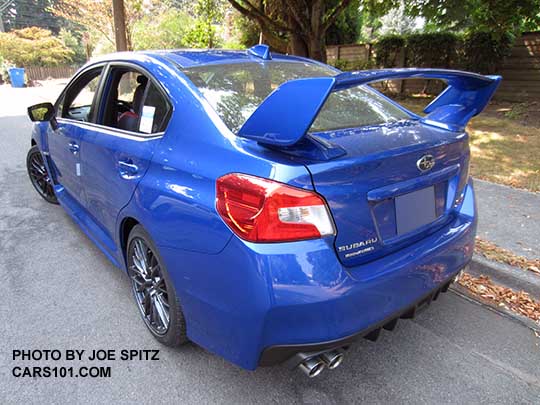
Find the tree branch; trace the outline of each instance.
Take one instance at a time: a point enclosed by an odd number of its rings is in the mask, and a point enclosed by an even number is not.
[[[336,19],[343,10],[347,7],[348,7],[351,2],[351,0],[343,0],[340,2],[332,9],[327,13],[323,20],[323,23],[321,27],[322,32],[326,32],[326,31]]]
[[[292,16],[299,26],[303,32],[304,33],[306,33],[310,31],[307,25],[306,26],[306,22],[309,18],[305,16],[302,19],[301,11],[296,6],[297,2],[296,4],[294,1],[289,1],[285,3],[287,7],[291,13]],[[307,5],[306,4],[305,9],[307,9]]]
[[[241,4],[235,0],[228,0],[231,5],[238,11],[242,14],[253,19],[257,20],[261,26],[265,24],[272,27],[275,31],[292,32],[291,28],[277,22],[273,20],[263,13],[257,8],[247,0],[241,3],[247,4],[247,7]]]

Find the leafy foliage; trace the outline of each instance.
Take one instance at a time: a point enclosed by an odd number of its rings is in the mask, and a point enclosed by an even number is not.
[[[512,44],[512,37],[508,34],[499,40],[495,39],[489,32],[472,32],[462,36],[449,32],[430,32],[402,36],[394,35],[383,37],[374,45],[377,66],[386,67],[410,66],[419,67],[460,68],[486,74],[494,73],[505,56],[509,54]],[[400,52],[404,52],[402,63],[400,64]]]
[[[80,34],[78,35],[72,32],[62,28],[59,33],[58,37],[63,43],[72,53],[71,61],[76,64],[83,64],[87,61],[86,52],[84,46],[82,42],[82,38]]]
[[[53,14],[66,19],[83,27],[90,32],[97,31],[112,44],[115,45],[112,2],[104,0],[77,0],[76,2],[71,0],[55,0],[55,3],[51,10]],[[133,50],[132,31],[135,23],[144,17],[143,0],[124,0],[126,27],[126,35],[128,50]],[[145,2],[145,6],[152,6],[153,1]]]
[[[376,64],[380,66],[389,67],[394,67],[398,66],[400,53],[404,50],[406,41],[404,37],[399,35],[390,35],[380,38],[374,45],[374,49],[376,56]]]
[[[334,23],[329,27],[326,33],[325,40],[327,45],[345,44],[354,43],[358,40],[361,25],[360,12],[360,0],[353,0],[336,19]]]
[[[238,15],[234,17],[234,29],[240,43],[246,48],[250,47],[259,42],[260,29],[257,23],[245,16],[238,13]]]
[[[185,13],[175,9],[171,9],[157,16],[147,16],[134,24],[132,36],[133,46],[135,50],[152,49],[171,49],[184,47],[188,46],[184,38],[193,24],[193,19]]]
[[[51,31],[35,27],[30,27],[19,30],[15,30],[8,33],[0,33],[0,56],[19,67],[30,65],[41,66],[53,66],[72,62],[73,52],[65,46],[63,42],[58,38],[53,36]]]
[[[491,32],[480,31],[478,32],[472,32],[466,35],[463,42],[463,64],[465,69],[486,74],[495,73],[500,63],[504,57],[510,54],[513,42],[513,36],[508,33],[499,38],[494,38]]]
[[[393,8],[380,18],[380,22],[379,35],[402,35],[412,33],[415,29],[415,19],[407,14],[404,0],[401,0],[398,7]]]
[[[457,57],[457,51],[459,44],[460,38],[455,34],[447,32],[438,32],[436,33],[412,34],[406,37],[407,59],[407,64],[411,66],[425,67],[448,68],[458,62]]]
[[[406,2],[410,14],[422,16],[436,25],[439,29],[475,31],[483,31],[490,32],[495,39],[500,39],[509,33],[516,34],[525,30],[537,29],[540,23],[540,0],[414,0]]]
[[[185,40],[190,47],[201,48],[213,48],[217,46],[218,37],[217,39],[215,24],[219,22],[223,19],[223,14],[221,9],[219,6],[220,0],[197,0],[195,7],[195,14],[197,17],[193,28],[188,31]]]
[[[335,67],[341,70],[346,71],[350,71],[367,70],[372,69],[375,67],[372,60],[356,60],[350,61],[343,59],[337,59],[331,64]]]
[[[315,0],[311,1],[299,0],[273,0],[269,1],[251,0],[227,0],[235,9],[258,24],[265,40],[272,47],[281,51],[288,51],[294,55],[307,56],[322,61],[326,59],[325,39],[326,33],[330,27],[351,3],[353,0],[339,0],[333,1]]]
[[[11,68],[16,66],[14,65],[5,59],[1,56],[0,57],[0,84],[1,84],[3,80],[4,82],[9,83],[10,81],[8,71]]]
[[[54,5],[55,0],[2,0],[0,4],[4,4],[7,1],[11,3],[2,14],[5,31],[8,31],[26,28],[30,26],[34,26],[52,31],[56,35],[60,32],[61,28],[66,27],[67,22],[62,18],[52,14],[50,8]]]

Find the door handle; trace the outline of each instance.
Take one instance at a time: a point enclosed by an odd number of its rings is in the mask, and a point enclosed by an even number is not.
[[[80,148],[78,144],[75,142],[70,142],[68,145],[69,150],[74,154],[76,154],[78,153]]]
[[[137,165],[131,162],[133,161],[130,160],[126,161],[121,160],[117,162],[119,163],[118,164],[120,175],[124,178],[131,178],[138,174],[139,169]]]

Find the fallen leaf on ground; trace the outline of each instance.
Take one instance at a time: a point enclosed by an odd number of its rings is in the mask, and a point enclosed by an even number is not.
[[[463,273],[458,280],[459,284],[465,287],[474,294],[486,299],[494,302],[499,306],[507,308],[519,314],[527,317],[540,324],[540,301],[534,299],[527,293],[523,291],[517,292],[509,288],[498,285],[492,282],[489,277],[482,275],[478,277],[474,277],[467,273]]]
[[[517,255],[512,252],[493,243],[477,237],[475,247],[476,252],[487,258],[487,259],[507,264],[511,266],[518,267],[524,270],[527,270],[540,275],[540,259],[529,259],[525,257]]]

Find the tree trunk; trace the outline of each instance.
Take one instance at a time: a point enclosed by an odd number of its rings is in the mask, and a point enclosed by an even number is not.
[[[126,30],[124,2],[124,0],[112,0],[113,6],[114,25],[116,50],[119,51],[127,51],[128,49]]]
[[[289,16],[289,26],[293,28],[293,31],[289,35],[288,48],[287,50],[290,54],[303,57],[309,57],[309,52],[308,47],[306,43],[301,34],[301,28],[295,19],[291,16]]]
[[[261,30],[262,42],[270,46],[274,50],[280,53],[287,53],[287,40],[279,37],[270,30],[265,27],[264,25],[260,24]]]
[[[326,47],[324,42],[324,38],[321,39],[318,35],[312,34],[309,39],[309,57],[316,60],[326,63]]]
[[[306,57],[310,57],[309,53],[308,46],[300,35],[296,33],[292,33],[289,37],[289,46],[288,53],[297,56]]]

